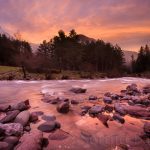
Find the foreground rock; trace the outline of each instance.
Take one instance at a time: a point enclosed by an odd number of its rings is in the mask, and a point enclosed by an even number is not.
[[[69,111],[70,106],[68,102],[61,102],[59,105],[58,103],[57,110],[59,113],[68,113]]]
[[[113,119],[117,121],[122,124],[126,123],[125,122],[125,119],[121,116],[119,114],[115,113],[114,115],[113,113]]]
[[[112,98],[110,97],[106,97],[106,95],[103,99],[104,103],[111,104],[112,102]]]
[[[6,135],[12,135],[19,136],[23,134],[23,126],[19,123],[15,123],[1,124],[0,122],[0,129],[4,130]]]
[[[30,120],[29,118],[30,122],[34,122],[38,121],[38,116],[37,112],[32,112],[30,115]]]
[[[146,122],[144,125],[144,127],[143,127],[145,135],[149,138],[150,138],[150,122]]]
[[[38,126],[38,129],[43,132],[49,132],[53,131],[58,128],[60,128],[60,124],[58,122],[54,121],[47,121],[49,122],[42,123],[42,124]]]
[[[89,108],[89,115],[93,117],[97,116],[98,114],[103,112],[104,111],[104,107],[97,105],[93,106],[90,110]]]
[[[19,123],[23,125],[24,126],[26,126],[29,120],[30,115],[29,111],[23,111],[19,113],[16,117],[14,121],[15,123]]]
[[[20,112],[19,110],[15,110],[10,112],[9,111],[8,115],[6,115],[2,120],[1,118],[0,123],[5,123],[12,122]]]
[[[4,112],[8,111],[11,107],[10,105],[4,105],[0,104],[0,112]]]
[[[37,130],[34,130],[29,133],[24,134],[21,138],[20,140],[20,144],[16,146],[16,148],[14,149],[19,150],[40,150],[42,149],[42,145],[43,135],[41,131]]]
[[[11,110],[18,110],[22,111],[26,110],[30,107],[29,104],[29,100],[25,100],[27,101],[20,102],[12,106],[11,105]]]
[[[70,89],[70,91],[77,94],[84,93],[86,92],[86,89],[78,88],[74,88]]]
[[[0,150],[9,150],[9,144],[6,142],[1,142],[0,140]]]
[[[96,117],[108,128],[109,126],[108,125],[108,121],[110,118],[110,116],[108,115],[100,114]]]

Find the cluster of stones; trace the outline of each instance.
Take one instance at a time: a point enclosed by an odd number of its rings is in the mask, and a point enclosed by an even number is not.
[[[43,138],[43,132],[51,132],[61,127],[60,123],[56,121],[56,117],[51,115],[44,115],[43,112],[39,111],[30,113],[28,109],[30,108],[29,100],[27,100],[18,103],[14,105],[0,105],[0,150],[10,150],[14,149],[19,150],[34,150],[42,149],[43,145],[44,147],[44,139],[48,142],[48,139]],[[33,123],[37,123],[40,115],[43,120],[45,120],[45,122],[39,125],[37,129],[31,129],[30,124]],[[60,137],[65,136],[64,135],[60,130],[61,134]],[[53,138],[52,134],[49,138]],[[68,136],[66,135],[65,135],[66,138]]]

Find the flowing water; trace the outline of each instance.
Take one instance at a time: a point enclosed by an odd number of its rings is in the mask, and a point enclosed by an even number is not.
[[[42,111],[48,115],[55,115],[57,119],[61,124],[61,129],[66,132],[70,135],[68,139],[61,141],[49,141],[49,145],[51,145],[51,149],[101,149],[110,149],[116,145],[121,144],[128,144],[137,149],[148,148],[144,142],[139,138],[140,133],[142,132],[144,120],[133,118],[125,115],[126,124],[122,125],[114,121],[109,121],[109,128],[106,128],[97,118],[92,118],[87,115],[83,117],[79,115],[80,107],[81,106],[89,103],[87,99],[89,95],[94,95],[101,99],[104,93],[107,92],[119,93],[123,89],[129,84],[133,83],[137,84],[139,88],[147,84],[150,84],[150,79],[132,78],[117,78],[115,79],[111,79],[89,80],[63,80],[41,81],[0,81],[0,104],[6,103],[10,103],[12,104],[24,100],[29,99],[30,101],[31,107],[30,111]],[[47,94],[72,99],[76,99],[81,100],[82,103],[76,106],[71,106],[71,110],[67,115],[59,114],[56,110],[56,106],[54,105],[48,104],[41,101],[42,97],[42,94]],[[84,94],[75,94],[68,91],[73,87],[79,87],[86,88],[87,92]],[[35,128],[44,121],[40,118],[40,120],[37,124],[33,124],[32,127]],[[48,133],[43,135],[47,138]],[[95,103],[100,105],[100,102]]]

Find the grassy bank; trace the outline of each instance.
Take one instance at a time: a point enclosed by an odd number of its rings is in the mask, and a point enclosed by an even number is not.
[[[62,72],[56,71],[52,71],[51,73],[46,75],[47,74],[41,73],[31,73],[27,72],[27,76],[26,80],[53,80],[70,79],[93,79],[106,78],[106,77],[110,78],[126,76],[131,77],[129,76],[136,77],[150,78],[150,72],[148,72],[141,74],[121,74],[121,75],[117,73],[113,72],[109,73],[91,72],[73,71],[60,71]],[[22,69],[19,67],[1,66],[0,67],[0,80],[24,80],[23,75]]]

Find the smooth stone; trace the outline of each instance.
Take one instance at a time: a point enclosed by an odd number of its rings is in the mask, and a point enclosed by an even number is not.
[[[91,95],[90,97],[89,95],[89,100],[97,100],[98,99],[97,96]]]
[[[18,143],[19,139],[18,137],[14,136],[9,136],[7,137],[6,137],[3,141],[13,145],[16,145]]]
[[[122,124],[123,124],[125,123],[125,119],[121,116],[120,115],[115,113],[114,115],[113,113],[113,119],[116,120]]]
[[[12,106],[11,105],[11,110],[18,110],[23,111],[28,109],[29,107],[29,105],[25,105],[28,103],[25,101],[21,102],[20,102]]]
[[[84,93],[86,92],[86,89],[80,88],[74,88],[76,87],[72,88],[71,87],[70,91],[77,94]]]
[[[55,121],[51,121],[43,123],[38,126],[38,129],[43,132],[50,132],[56,129],[57,127],[57,125]]]
[[[79,101],[77,100],[71,100],[71,104],[75,105],[79,104]]]
[[[108,128],[109,126],[108,125],[108,121],[110,118],[110,116],[108,115],[100,114],[96,117]]]
[[[124,108],[124,106],[118,103],[115,103],[114,106],[115,111],[121,115],[126,115],[127,113]]]
[[[19,123],[23,125],[24,126],[26,126],[29,120],[30,115],[29,111],[23,111],[19,113],[16,117],[14,121],[15,123]]]
[[[89,108],[89,114],[90,116],[94,116],[98,115],[98,114],[103,112],[104,111],[104,107],[97,105],[93,106],[92,106],[90,110]]]
[[[30,120],[29,118],[30,122],[34,122],[38,121],[38,116],[36,112],[32,112],[30,115]]]
[[[56,117],[52,115],[43,115],[41,118],[46,121],[52,121],[56,120]]]
[[[8,111],[11,107],[10,105],[0,104],[0,112],[4,112]]]
[[[63,102],[59,104],[58,103],[57,110],[59,113],[68,113],[70,108],[70,106],[68,102]]]
[[[0,150],[9,150],[9,144],[6,142],[4,142],[0,141]]]
[[[19,110],[15,110],[13,111],[12,111],[2,119],[1,118],[0,123],[5,123],[12,122],[20,112]]]
[[[103,99],[104,103],[111,104],[112,102],[112,98],[110,97],[106,97],[106,95]]]
[[[55,132],[50,134],[48,138],[50,140],[63,140],[69,137],[69,134],[67,132],[60,130],[56,130]]]

